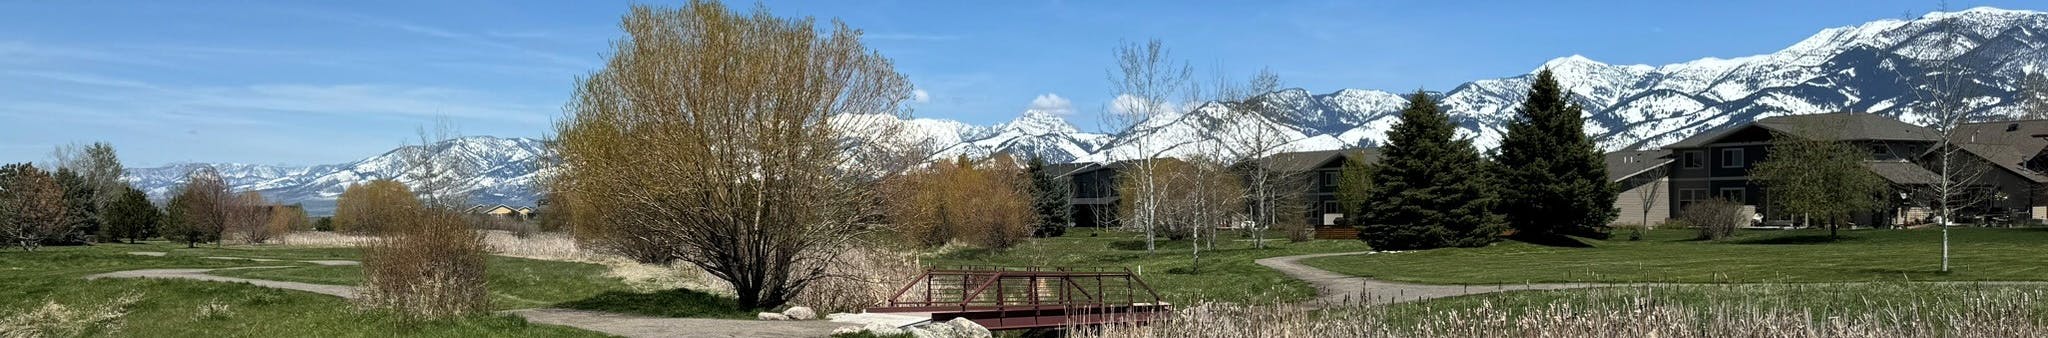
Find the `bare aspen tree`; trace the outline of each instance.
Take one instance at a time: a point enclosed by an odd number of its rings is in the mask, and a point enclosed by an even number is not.
[[[881,223],[885,208],[876,185],[910,166],[919,156],[903,154],[897,133],[911,87],[886,58],[864,46],[857,31],[836,20],[829,25],[817,25],[812,18],[779,18],[763,7],[742,14],[712,1],[693,1],[679,9],[637,5],[620,22],[626,36],[614,42],[604,68],[582,78],[556,129],[562,170],[555,185],[577,205],[574,233],[584,242],[622,252],[647,262],[688,262],[731,284],[741,307],[776,308],[830,275],[827,269]]]
[[[1940,138],[1922,159],[1940,178],[1920,197],[1934,206],[1933,215],[1939,220],[1942,236],[1941,272],[1950,271],[1950,243],[1949,228],[1955,224],[1956,211],[1988,201],[1990,197],[1978,188],[1986,178],[1987,168],[1958,141],[1967,143],[1978,135],[1967,135],[1975,129],[1964,128],[1964,124],[1985,119],[1983,107],[1971,102],[1971,97],[1979,91],[1974,82],[1976,71],[1952,59],[1931,58],[1916,63],[1921,67],[1917,81],[1911,91],[1918,101],[1911,109],[1927,118],[1927,125]],[[1934,43],[1939,46],[1951,46],[1962,42],[1952,14],[1935,22],[1940,35]],[[1947,11],[1945,2],[1940,10]]]
[[[461,162],[461,158],[447,155],[453,151],[438,148],[452,143],[447,142],[461,137],[454,125],[445,118],[439,118],[432,130],[420,126],[416,131],[419,143],[405,156],[406,164],[405,178],[412,183],[413,190],[425,207],[458,210],[470,202],[470,196],[463,189],[462,183],[463,179],[474,175],[472,166]]]
[[[1295,193],[1286,188],[1307,173],[1273,166],[1261,160],[1285,151],[1293,139],[1284,131],[1273,127],[1279,124],[1263,123],[1274,120],[1285,109],[1269,101],[1268,94],[1278,90],[1281,85],[1280,77],[1269,69],[1262,69],[1247,83],[1240,86],[1222,80],[1213,94],[1219,104],[1226,108],[1215,126],[1221,148],[1220,158],[1245,177],[1244,204],[1249,228],[1257,247],[1265,248],[1264,233],[1280,221],[1279,212],[1287,194]]]
[[[1157,144],[1163,142],[1147,124],[1160,117],[1175,113],[1174,102],[1194,96],[1194,87],[1191,82],[1192,68],[1184,62],[1173,60],[1170,51],[1160,39],[1151,39],[1144,43],[1124,42],[1113,51],[1117,66],[1109,71],[1108,77],[1116,94],[1105,117],[1113,130],[1124,130],[1125,136],[1119,138],[1130,142],[1122,154],[1109,154],[1111,159],[1124,158],[1136,160],[1119,173],[1118,180],[1136,180],[1132,194],[1122,195],[1121,203],[1129,204],[1129,212],[1121,221],[1126,227],[1134,227],[1145,232],[1147,252],[1156,251],[1157,229],[1160,225],[1159,193],[1167,183],[1156,178],[1157,161],[1149,160],[1161,157],[1172,146]]]

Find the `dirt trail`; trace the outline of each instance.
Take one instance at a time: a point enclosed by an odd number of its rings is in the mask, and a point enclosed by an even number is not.
[[[669,337],[718,338],[825,337],[834,329],[848,324],[825,321],[768,321],[721,319],[648,317],[591,311],[551,308],[503,311],[503,313],[519,316],[536,323],[566,326],[625,337],[665,338]],[[358,295],[354,286],[314,284],[218,276],[206,274],[211,271],[240,269],[283,268],[288,266],[263,266],[211,269],[153,269],[122,271],[87,276],[86,279],[114,278],[161,278],[243,283],[272,288],[311,292],[353,299]],[[311,262],[316,264],[335,265],[350,261],[322,261],[329,263]]]
[[[1318,290],[1317,305],[1347,304],[1386,304],[1485,293],[1525,290],[1550,290],[1613,286],[1621,286],[1625,284],[1566,283],[1499,285],[1436,285],[1414,284],[1382,281],[1332,272],[1298,263],[1304,259],[1322,257],[1367,254],[1374,252],[1352,252],[1348,253],[1330,253],[1275,257],[1255,260],[1257,264],[1271,268],[1293,277],[1313,284]]]

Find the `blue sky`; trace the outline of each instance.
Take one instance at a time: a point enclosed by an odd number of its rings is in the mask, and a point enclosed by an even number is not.
[[[588,1],[117,2],[113,1],[0,1],[0,162],[44,161],[53,145],[72,142],[111,141],[133,168],[185,161],[284,164],[338,163],[370,156],[410,141],[416,128],[444,116],[468,135],[545,137],[571,90],[574,77],[596,69],[629,3]],[[1111,50],[1120,40],[1159,37],[1209,79],[1217,72],[1241,78],[1264,66],[1278,72],[1287,85],[1321,93],[1340,89],[1447,90],[1466,81],[1524,74],[1549,59],[1576,54],[1613,64],[1665,64],[1706,57],[1733,57],[1773,52],[1826,28],[1881,19],[1915,17],[1937,8],[1938,1],[1869,1],[1497,1],[1227,1],[770,1],[763,4],[778,14],[838,18],[866,31],[869,45],[889,57],[928,97],[912,104],[916,115],[985,124],[1007,121],[1035,103],[1065,101],[1079,127],[1094,130],[1111,88],[1106,76]],[[1947,5],[1957,10],[1978,6],[2042,10],[2038,1],[1953,1]]]

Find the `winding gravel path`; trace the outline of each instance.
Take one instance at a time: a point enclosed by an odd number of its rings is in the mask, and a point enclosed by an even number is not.
[[[1335,256],[1370,254],[1375,252],[1349,252],[1300,255],[1257,259],[1256,263],[1276,270],[1295,278],[1311,283],[1318,289],[1318,296],[1314,302],[1319,306],[1343,304],[1387,304],[1484,293],[1525,290],[1551,290],[1630,285],[1655,285],[1651,284],[1621,284],[1565,283],[1499,285],[1434,285],[1391,282],[1341,274],[1305,265],[1298,262],[1304,259]]]
[[[834,329],[848,324],[820,320],[808,321],[768,321],[721,319],[649,317],[592,311],[552,308],[508,310],[501,313],[520,316],[531,322],[572,327],[625,337],[640,338],[663,338],[674,337],[707,338],[825,337]],[[212,271],[243,269],[285,268],[290,266],[261,266],[211,269],[151,269],[123,271],[90,275],[85,279],[118,278],[164,278],[252,284],[257,286],[317,293],[352,299],[357,296],[356,288],[351,286],[316,284],[218,276],[206,274]],[[308,261],[320,265],[354,265],[354,261]]]

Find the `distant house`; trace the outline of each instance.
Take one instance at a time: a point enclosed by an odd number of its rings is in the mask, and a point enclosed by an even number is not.
[[[514,207],[501,204],[500,205],[490,206],[479,205],[468,209],[466,213],[476,215],[484,215],[523,219],[533,217],[533,209],[529,207]]]
[[[2048,120],[2023,120],[2018,121],[1972,123],[1959,126],[1951,141],[1971,155],[1961,168],[1977,174],[1978,184],[1985,187],[1983,207],[1965,211],[1960,214],[1999,214],[2012,215],[2011,219],[2039,221],[2048,220],[2048,173],[2048,146]]]
[[[1671,208],[1666,207],[1670,193],[1670,150],[1659,149],[1638,151],[1618,151],[1605,154],[1604,159],[1608,179],[1618,187],[1619,192],[1614,205],[1619,214],[1610,225],[1632,224],[1653,227],[1662,224],[1672,216]]]

